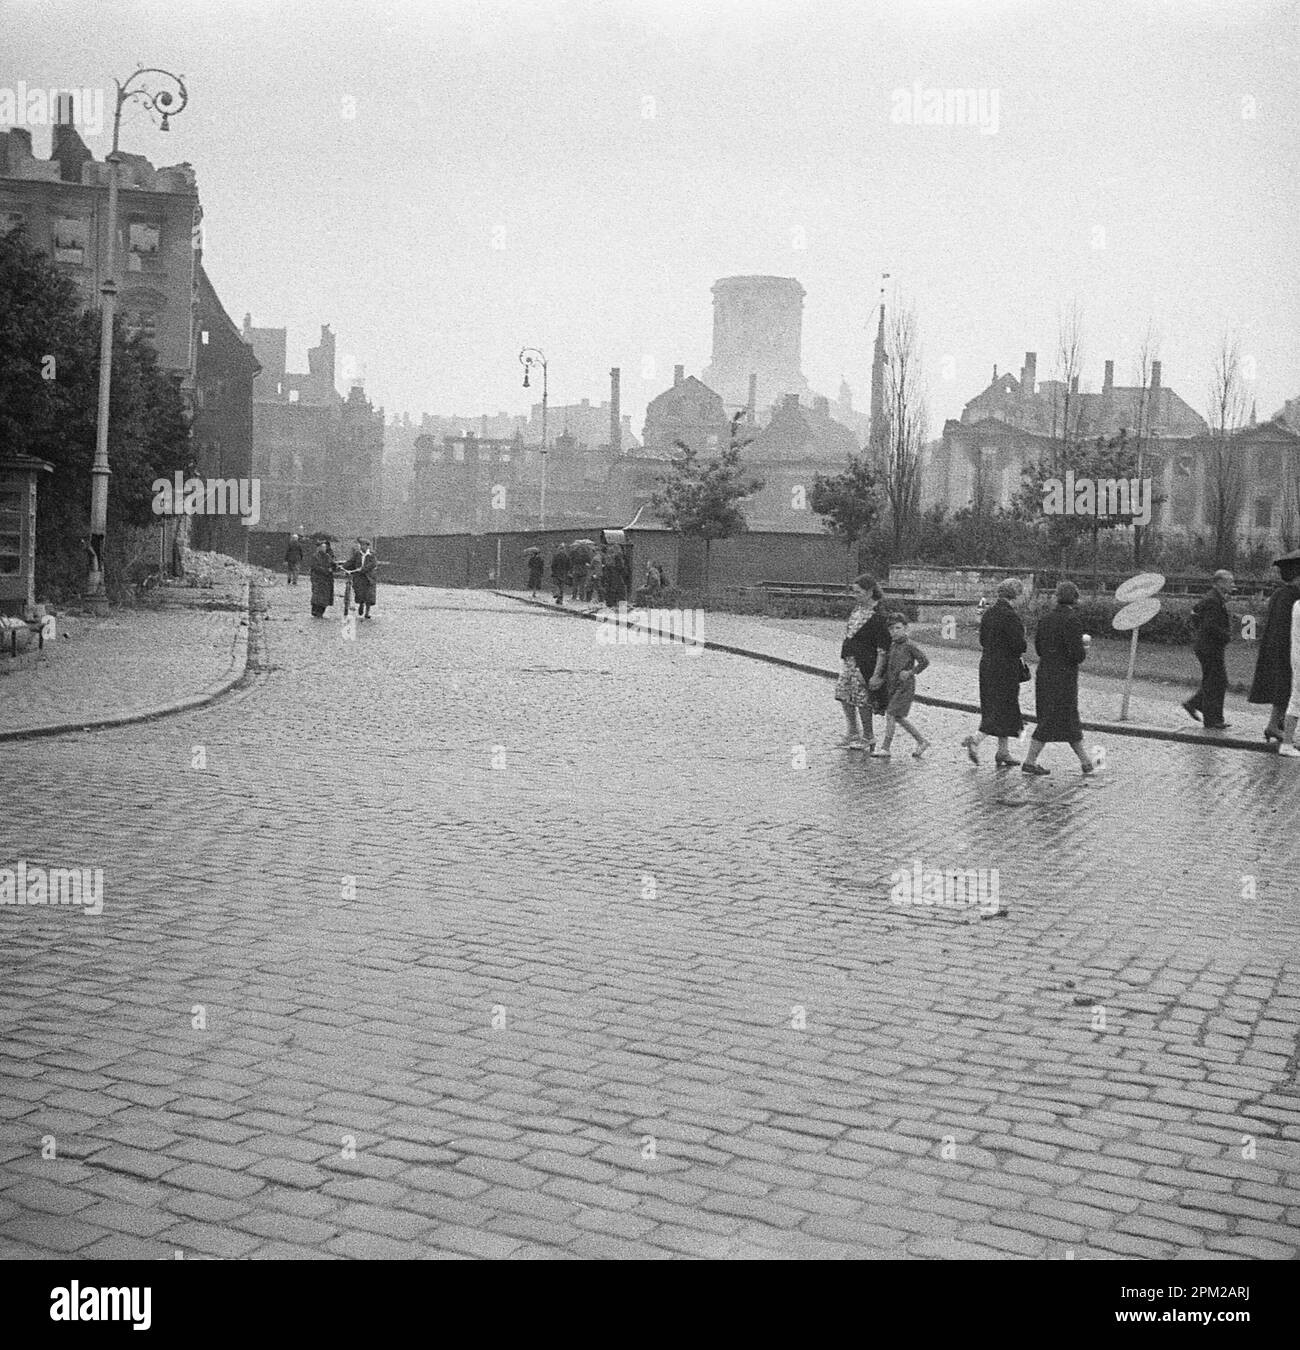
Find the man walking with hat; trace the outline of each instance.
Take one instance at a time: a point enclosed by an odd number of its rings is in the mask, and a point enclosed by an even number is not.
[[[1225,601],[1235,590],[1235,579],[1230,571],[1221,568],[1213,574],[1212,587],[1193,609],[1192,620],[1195,632],[1194,653],[1201,667],[1202,677],[1198,691],[1181,705],[1195,721],[1203,721],[1206,730],[1226,730],[1230,725],[1224,721],[1223,707],[1227,684],[1225,650],[1231,639],[1231,620]]]
[[[1273,560],[1283,580],[1270,597],[1263,632],[1261,636],[1256,669],[1248,699],[1252,703],[1271,705],[1272,710],[1268,724],[1263,733],[1266,740],[1278,742],[1279,754],[1300,758],[1300,750],[1294,744],[1297,721],[1300,716],[1300,701],[1293,692],[1293,679],[1300,671],[1294,648],[1300,646],[1297,611],[1300,607],[1300,549]]]

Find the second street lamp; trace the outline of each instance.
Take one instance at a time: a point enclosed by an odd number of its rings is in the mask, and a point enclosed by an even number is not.
[[[533,366],[541,366],[543,387],[542,398],[542,462],[539,527],[544,529],[546,522],[547,455],[548,383],[547,361],[543,352],[536,348],[523,348],[518,356],[525,369],[523,385],[525,389],[530,387],[529,375]]]
[[[110,469],[108,457],[113,324],[117,292],[116,274],[118,249],[117,232],[120,127],[123,107],[131,99],[141,99],[149,111],[159,115],[161,132],[169,131],[169,119],[184,109],[189,98],[182,78],[157,68],[139,68],[123,83],[117,81],[112,150],[107,159],[109,170],[105,257],[101,289],[101,341],[95,454],[92,469],[89,553],[88,597],[104,602],[104,551]],[[171,82],[176,88],[149,89],[145,83],[134,85],[143,76],[155,76]]]

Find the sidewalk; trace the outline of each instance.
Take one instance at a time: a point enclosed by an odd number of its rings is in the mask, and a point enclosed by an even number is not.
[[[1134,680],[1127,722],[1119,722],[1123,679],[1089,674],[1085,662],[1080,675],[1080,715],[1086,729],[1106,733],[1227,746],[1237,749],[1268,750],[1261,736],[1268,710],[1248,705],[1242,695],[1228,695],[1224,712],[1233,730],[1217,734],[1200,731],[1178,705],[1196,686],[1190,677],[1185,691],[1167,684]],[[835,619],[797,619],[708,611],[704,627],[705,643],[756,657],[793,664],[833,678],[838,675],[843,622]],[[932,662],[918,682],[917,702],[978,713],[978,652],[944,646],[934,625],[912,625],[912,635]],[[557,608],[551,599],[533,601],[529,593],[498,591],[503,596],[552,609]],[[1033,683],[1022,688],[1021,708],[1029,718],[1034,714]],[[578,616],[592,608],[568,604],[564,608]],[[1141,670],[1141,647],[1137,667]]]
[[[106,616],[56,614],[56,636],[41,653],[34,647],[14,659],[0,656],[0,740],[134,721],[202,705],[238,682],[245,673],[249,631],[249,569],[232,562],[209,587],[165,587],[159,608],[114,609]]]

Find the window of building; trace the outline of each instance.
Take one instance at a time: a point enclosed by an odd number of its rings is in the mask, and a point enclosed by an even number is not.
[[[465,448],[463,444],[458,444],[453,447],[453,458],[456,463],[464,462],[465,458]]]
[[[209,345],[210,335],[208,330],[201,330],[201,341],[203,345]]]
[[[128,224],[127,244],[127,270],[138,272],[152,269],[159,256],[159,226],[150,222],[133,221]]]
[[[20,570],[22,517],[27,504],[26,493],[20,489],[0,488],[0,574],[14,574]]]
[[[148,221],[131,221],[128,226],[128,249],[131,254],[149,257],[158,255],[160,243],[160,227],[156,223]]]
[[[13,574],[19,572],[21,563],[21,538],[19,534],[13,533],[0,533],[0,574]]]
[[[0,211],[0,234],[4,234],[26,222],[22,212],[9,210]]]
[[[1255,527],[1262,529],[1269,529],[1272,525],[1272,499],[1267,497],[1256,498],[1255,507]]]
[[[88,231],[87,221],[83,218],[60,217],[55,220],[53,236],[54,257],[56,262],[84,265],[86,258]]]
[[[132,336],[138,336],[156,347],[157,342],[157,315],[147,311],[137,310],[128,312],[124,318],[124,322],[128,332]]]
[[[292,404],[299,403],[300,391],[295,389],[289,391],[289,402]]]

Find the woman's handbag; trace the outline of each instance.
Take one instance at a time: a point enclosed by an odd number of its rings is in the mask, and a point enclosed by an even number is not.
[[[1019,664],[1020,669],[1019,680],[1022,684],[1030,681],[1032,677],[1032,673],[1029,666],[1025,660],[1021,658]]]

